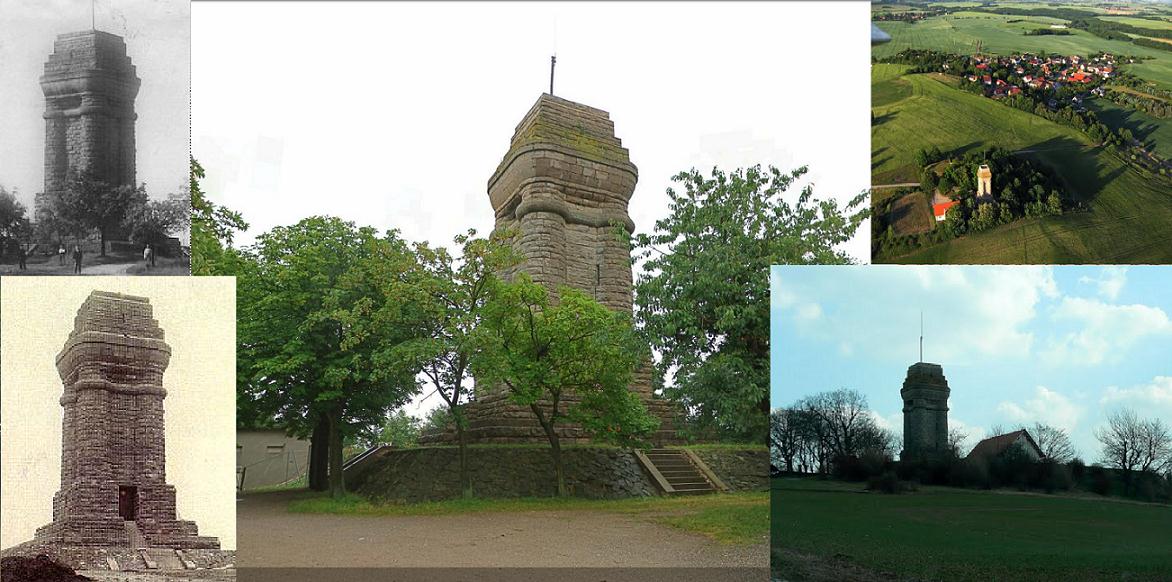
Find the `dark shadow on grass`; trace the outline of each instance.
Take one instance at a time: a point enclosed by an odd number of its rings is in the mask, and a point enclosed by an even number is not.
[[[893,120],[897,115],[899,111],[893,110],[881,115],[873,117],[872,123],[872,127],[877,127],[882,125],[888,122]]]

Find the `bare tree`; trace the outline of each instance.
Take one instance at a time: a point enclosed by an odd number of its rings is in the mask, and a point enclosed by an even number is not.
[[[1140,458],[1139,471],[1150,471],[1157,474],[1164,472],[1172,463],[1172,431],[1157,418],[1142,422],[1139,442]]]
[[[1045,459],[1058,463],[1067,463],[1075,457],[1076,452],[1068,435],[1063,429],[1040,422],[1036,422],[1031,426],[1027,427],[1023,425],[1020,429],[1028,431],[1043,454]]]
[[[965,452],[968,448],[967,442],[971,436],[969,432],[958,427],[954,427],[948,430],[947,441],[947,446],[952,455],[957,458],[963,458],[968,454]]]
[[[825,433],[829,440],[832,455],[852,456],[859,454],[860,439],[865,431],[869,430],[873,420],[869,414],[865,396],[854,390],[841,389],[819,394],[805,400],[804,408],[817,417],[825,427]]]
[[[771,411],[770,428],[771,461],[775,466],[784,467],[785,472],[793,472],[796,458],[801,453],[800,422],[794,409],[778,408]]]
[[[1107,426],[1096,428],[1095,437],[1103,444],[1102,455],[1102,460],[1105,465],[1120,469],[1126,472],[1131,472],[1140,466],[1143,454],[1141,450],[1143,423],[1131,409],[1123,409],[1109,413],[1107,419]]]

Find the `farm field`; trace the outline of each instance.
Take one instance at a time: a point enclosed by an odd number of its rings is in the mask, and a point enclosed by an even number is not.
[[[826,563],[844,563],[874,574],[856,579],[979,580],[1167,580],[1172,576],[1172,507],[1113,500],[926,487],[913,494],[891,495],[864,493],[861,485],[799,479],[773,478],[771,539],[775,558],[775,575],[794,580],[802,579],[800,573],[787,572],[787,555],[796,552]]]
[[[1155,151],[1159,155],[1166,158],[1172,158],[1172,118],[1157,118],[1138,110],[1119,105],[1105,99],[1093,99],[1088,101],[1088,107],[1098,115],[1099,119],[1112,128],[1126,127],[1132,131],[1133,135]]]
[[[1105,16],[1101,18],[1105,20],[1142,28],[1157,30],[1172,30],[1172,21],[1163,19],[1131,17],[1127,16]]]
[[[950,86],[950,77],[932,74],[899,75],[907,69],[899,65],[873,65],[873,95],[880,96],[880,104],[873,107],[872,148],[872,184],[887,184],[919,181],[914,158],[917,149],[936,146],[945,152],[969,152],[995,145],[1024,153],[1056,172],[1076,199],[1087,202],[1093,210],[1037,219],[1023,219],[1002,227],[938,244],[898,257],[874,257],[875,262],[941,263],[1172,263],[1172,200],[1166,184],[1157,182],[1131,168],[1113,154],[1091,144],[1089,138],[1078,131]]]
[[[971,11],[962,11],[913,23],[897,22],[882,22],[877,25],[893,37],[890,42],[873,48],[872,55],[879,58],[890,56],[909,48],[937,50],[959,54],[973,54],[979,39],[983,52],[994,54],[1010,54],[1023,51],[1087,55],[1098,52],[1105,52],[1151,58],[1142,62],[1127,65],[1128,71],[1166,88],[1172,89],[1172,52],[1145,47],[1119,40],[1107,40],[1084,31],[1071,29],[1068,36],[1025,36],[1024,31],[1068,22],[1057,18],[1030,16],[1013,16]]]

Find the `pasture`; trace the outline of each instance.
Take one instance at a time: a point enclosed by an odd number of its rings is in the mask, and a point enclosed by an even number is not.
[[[936,146],[946,153],[963,153],[995,145],[1017,151],[1054,171],[1074,198],[1089,204],[1091,211],[1034,219],[1024,219],[995,229],[927,247],[900,257],[875,257],[876,262],[942,263],[1172,263],[1172,199],[1168,182],[1139,172],[1076,130],[952,87],[947,76],[922,74],[898,76],[907,69],[898,65],[873,65],[873,95],[880,96],[881,103],[873,107],[872,148],[872,184],[883,184],[919,181],[914,159],[916,150]],[[1003,188],[994,176],[994,190]]]
[[[1088,107],[1095,111],[1101,121],[1113,129],[1125,127],[1131,130],[1135,138],[1145,143],[1149,149],[1153,148],[1157,155],[1166,158],[1172,158],[1172,118],[1157,118],[1138,110],[1116,104],[1105,99],[1093,99],[1088,101]]]
[[[787,554],[798,553],[826,563],[844,562],[848,565],[873,573],[864,579],[971,580],[1167,580],[1172,576],[1172,507],[1096,498],[928,487],[912,494],[890,495],[864,492],[862,485],[807,479],[773,478],[771,543],[775,551],[774,574],[790,580],[803,580],[802,571],[788,572]]]
[[[1024,36],[1026,30],[1048,27],[1052,24],[1062,24],[1068,21],[1048,17],[1003,15],[974,11],[961,11],[913,23],[897,22],[882,22],[877,25],[892,37],[892,41],[872,48],[872,56],[880,58],[890,56],[909,48],[935,50],[959,54],[974,54],[979,40],[982,52],[992,54],[1011,54],[1017,51],[1088,55],[1100,52],[1151,58],[1141,62],[1126,65],[1127,70],[1162,87],[1172,89],[1172,52],[1140,46],[1121,40],[1107,40],[1082,30],[1070,29],[1071,35],[1055,36]]]

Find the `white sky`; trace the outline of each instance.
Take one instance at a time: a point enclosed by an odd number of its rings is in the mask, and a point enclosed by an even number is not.
[[[686,169],[729,169],[758,163],[787,169],[806,164],[817,193],[846,200],[869,185],[869,4],[865,2],[699,3],[551,3],[199,2],[192,9],[193,153],[208,171],[204,189],[212,200],[243,213],[253,228],[237,240],[244,245],[274,226],[291,224],[310,215],[327,214],[384,229],[399,228],[407,239],[444,244],[471,226],[486,234],[494,221],[485,186],[508,147],[515,126],[549,84],[549,54],[558,54],[555,95],[608,111],[640,174],[629,212],[641,231],[668,213],[666,191],[672,175]],[[866,225],[847,249],[862,261],[869,257]],[[439,404],[434,396],[422,409]]]
[[[122,36],[142,84],[135,102],[136,113],[137,179],[154,199],[186,190],[188,178],[190,90],[190,3],[186,0],[96,0],[92,17],[97,29]],[[91,29],[91,0],[0,0],[0,184],[9,190],[17,190],[31,217],[35,194],[44,190],[44,97],[38,82],[57,35]]]

